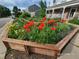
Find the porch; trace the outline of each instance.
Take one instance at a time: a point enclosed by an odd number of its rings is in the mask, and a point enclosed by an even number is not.
[[[46,14],[47,18],[58,18],[71,19],[75,17],[77,17],[78,19],[79,15],[79,1],[75,1],[77,2],[74,2],[70,4],[69,2],[61,4],[51,7],[47,8],[46,10]],[[69,3],[69,4],[68,5],[68,3]]]

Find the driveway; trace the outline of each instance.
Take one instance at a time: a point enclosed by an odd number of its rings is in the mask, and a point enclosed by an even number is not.
[[[5,24],[11,20],[11,17],[6,17],[8,18],[0,18],[0,28]]]

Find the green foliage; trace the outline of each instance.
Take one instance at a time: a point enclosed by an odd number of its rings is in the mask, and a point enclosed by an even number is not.
[[[41,17],[44,17],[46,14],[46,9],[47,5],[46,7],[46,1],[44,2],[41,0],[39,4],[40,6],[40,12],[39,13]]]
[[[19,17],[22,13],[23,12],[18,12],[16,15],[16,17]]]
[[[67,25],[68,24],[58,23],[58,26],[56,28],[58,29],[55,31],[53,31],[49,28],[52,28],[50,26],[46,25],[42,31],[38,30],[37,26],[35,26],[31,28],[31,32],[28,33],[28,31],[26,35],[29,40],[30,38],[30,41],[32,41],[44,44],[55,44],[61,40],[61,39],[65,37],[65,35],[67,35],[71,29],[71,26]]]
[[[75,18],[69,21],[69,23],[71,23],[79,25],[79,19]]]
[[[22,13],[20,17],[24,18],[28,17],[32,17],[31,16],[29,13],[25,12],[23,13]]]
[[[52,26],[56,28],[56,30],[51,30],[52,25],[49,26],[49,25],[45,23],[45,28],[44,26],[43,30],[39,30],[38,28],[39,24],[37,25],[35,25],[31,27],[30,28],[31,31],[29,32],[25,31],[27,30],[23,28],[24,23],[25,25],[26,23],[27,22],[23,23],[23,24],[21,27],[20,24],[17,22],[13,23],[10,27],[10,29],[8,35],[9,38],[12,38],[26,40],[36,42],[43,44],[55,44],[61,40],[63,38],[71,31],[73,27],[64,23],[58,22],[56,23],[59,25],[55,26]],[[33,20],[36,18],[34,17],[35,18],[31,20]],[[26,19],[27,19],[27,18],[26,17]],[[40,17],[40,19],[41,19],[41,18]],[[18,20],[17,19],[17,21],[18,21]]]
[[[17,6],[16,5],[15,7],[14,5],[13,10],[15,17],[19,17],[22,13],[20,8],[19,10]]]
[[[13,12],[16,12],[14,13],[18,12],[18,10],[17,6],[14,6],[13,8]]]
[[[26,38],[26,31],[16,23],[15,23],[11,25],[9,30],[8,37],[17,39],[21,39],[21,40]]]
[[[54,18],[54,20],[61,20],[61,18]]]
[[[9,9],[5,7],[0,5],[0,17],[7,17],[11,15],[11,13]]]

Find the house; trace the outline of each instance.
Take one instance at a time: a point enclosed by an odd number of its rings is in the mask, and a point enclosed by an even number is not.
[[[46,12],[47,19],[48,18],[58,18],[71,19],[75,17],[79,17],[79,0],[62,0],[64,1],[58,4],[55,3],[55,5],[47,7]]]
[[[35,4],[33,5],[32,5],[28,7],[28,11],[31,15],[32,16],[37,16],[38,14],[37,10],[38,12],[40,8],[40,7]]]

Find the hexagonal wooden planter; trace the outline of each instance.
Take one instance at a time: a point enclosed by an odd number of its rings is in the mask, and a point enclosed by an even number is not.
[[[79,28],[79,25],[70,23],[66,23],[68,24]]]
[[[4,34],[3,39],[2,37],[4,44],[7,46],[5,47],[9,47],[13,49],[21,51],[25,51],[27,54],[32,53],[36,53],[50,56],[54,56],[55,58],[59,53],[60,55],[60,53],[65,46],[71,39],[76,33],[78,30],[78,28],[76,28],[73,30],[66,36],[60,41],[56,44],[45,44],[45,45],[34,42],[26,41],[20,40],[9,38],[7,37],[7,33],[8,33],[7,29],[5,30],[3,34]]]

